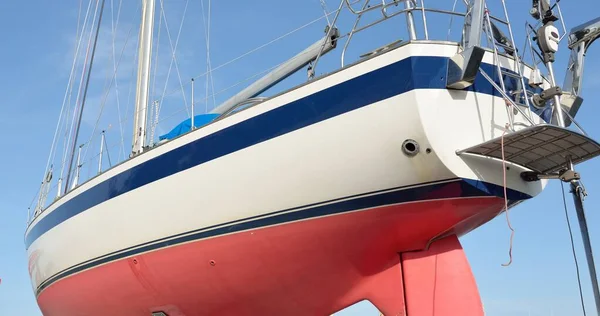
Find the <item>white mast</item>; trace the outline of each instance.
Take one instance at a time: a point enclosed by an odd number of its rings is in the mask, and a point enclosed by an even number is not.
[[[147,111],[149,88],[151,59],[155,6],[155,0],[142,0],[142,18],[141,22],[138,59],[138,72],[136,90],[136,99],[134,117],[134,127],[132,151],[132,156],[141,153],[145,145],[147,117]]]

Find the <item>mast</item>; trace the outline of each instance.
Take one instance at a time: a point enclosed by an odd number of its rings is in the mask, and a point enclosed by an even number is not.
[[[67,174],[65,184],[65,195],[68,191],[69,183],[73,165],[72,167],[76,146],[78,141],[79,133],[81,125],[82,117],[87,97],[87,95],[92,69],[94,63],[94,59],[101,25],[105,0],[103,0],[99,9],[99,15],[96,27],[93,46],[89,63],[89,67],[85,84],[80,108],[79,109],[77,121],[74,133],[74,139],[71,147]],[[95,9],[98,10],[98,5]]]
[[[136,95],[132,151],[132,156],[142,152],[144,148],[146,140],[147,110],[149,89],[151,58],[153,35],[155,4],[155,0],[142,0],[142,15],[138,53],[138,72],[136,88]]]

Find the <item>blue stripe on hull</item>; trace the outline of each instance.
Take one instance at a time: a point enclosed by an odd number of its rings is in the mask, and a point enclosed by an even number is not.
[[[448,58],[442,57],[428,57],[419,56],[408,58],[357,77],[249,119],[182,146],[138,165],[92,187],[71,199],[48,214],[32,227],[24,240],[27,248],[38,238],[49,230],[70,218],[96,205],[155,181],[220,157],[302,128],[385,99],[416,89],[445,89],[446,73]],[[487,80],[478,74],[475,84],[466,90],[489,94],[498,94]],[[495,73],[495,67],[485,63],[482,68],[489,74]]]
[[[138,254],[193,241],[275,225],[290,223],[297,221],[344,213],[396,204],[454,198],[482,197],[489,196],[490,190],[501,192],[504,188],[491,184],[482,185],[476,181],[457,179],[429,183],[416,187],[406,187],[396,188],[355,196],[280,211],[204,228],[189,232],[152,241],[92,259],[58,273],[43,282],[37,289],[37,294],[53,283],[72,274],[103,264]],[[530,197],[519,192],[508,189],[507,194],[510,201],[522,200]]]

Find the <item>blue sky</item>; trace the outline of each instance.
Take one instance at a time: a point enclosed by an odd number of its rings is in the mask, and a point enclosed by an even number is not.
[[[23,238],[27,217],[26,211],[42,177],[63,97],[73,56],[79,0],[55,2],[39,1],[33,2],[3,1],[0,5],[0,27],[3,31],[0,53],[0,85],[4,94],[0,105],[0,135],[4,135],[0,159],[0,206],[0,315],[40,315],[29,281]],[[513,252],[513,264],[507,268],[500,265],[507,261],[509,233],[504,214],[463,238],[462,242],[470,261],[488,315],[581,315],[575,270],[562,203],[560,183],[553,181],[540,196],[517,207],[510,212],[511,221],[516,231]],[[130,149],[131,123],[125,119],[132,112],[133,96],[128,93],[131,86],[131,72],[134,67],[137,1],[125,1],[114,37],[116,56],[123,52],[115,78],[119,89],[118,97],[113,81],[105,94],[105,87],[113,72],[111,21],[111,1],[107,0],[107,7],[82,128],[82,142],[93,136],[83,175],[92,175],[97,162],[92,153],[99,145],[98,130],[107,129],[107,140],[112,160],[120,159]],[[261,1],[213,2],[212,7],[211,36],[211,65],[217,67],[256,47],[321,16],[322,11],[318,0],[290,1]],[[214,71],[208,91],[225,91],[197,105],[195,112],[210,108],[242,88],[244,84],[226,89],[239,81],[277,64],[308,46],[322,36],[325,21],[321,20],[236,62]],[[190,1],[186,10],[186,0],[164,0],[165,13],[173,43],[176,38],[181,17],[186,15],[176,53],[180,76],[184,83],[206,71],[206,53],[200,1]],[[186,116],[189,106],[189,84],[181,91],[174,67],[169,76],[170,49],[166,29],[162,23],[158,52],[156,80],[151,87],[152,100],[161,98],[162,91],[175,91],[164,98],[156,134],[164,133]],[[596,121],[600,111],[596,105],[600,100],[600,48],[592,47],[588,53],[583,91],[584,105],[577,118],[591,136],[600,139],[600,127]],[[600,206],[599,159],[578,166],[590,196],[586,200],[587,214],[594,251],[600,253],[599,215],[595,212]],[[355,60],[358,55],[399,38],[406,38],[404,21],[392,19],[374,29],[369,35],[358,35],[350,45],[347,54],[348,61]],[[597,16],[596,1],[563,2],[563,12],[567,29]],[[523,44],[524,19],[528,19],[528,1],[506,0],[519,47]],[[578,228],[573,226],[588,312],[593,312],[591,291]],[[448,27],[448,18],[429,15],[430,36],[445,40]],[[324,57],[316,72],[323,73],[339,65],[339,51]],[[377,315],[376,311],[366,303],[339,313],[343,315]],[[562,82],[567,56],[566,46],[562,43],[556,66],[558,81]],[[206,98],[206,78],[196,79],[196,100]],[[303,82],[307,75],[302,71],[282,83],[281,89]],[[341,15],[339,25],[343,33],[348,31],[351,15]],[[452,1],[430,1],[426,4],[450,9]],[[569,195],[567,201],[572,224],[577,222]],[[488,2],[493,13],[501,14],[495,0]],[[327,0],[329,10],[336,8],[339,2]],[[119,1],[113,0],[115,21]],[[121,127],[125,143],[121,147]],[[458,34],[454,28],[451,39]],[[95,120],[102,108],[102,116]]]

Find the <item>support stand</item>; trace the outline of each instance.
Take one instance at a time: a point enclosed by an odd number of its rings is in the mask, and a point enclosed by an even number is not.
[[[575,180],[570,182],[571,190],[573,197],[577,215],[585,251],[588,267],[592,285],[597,315],[600,315],[600,291],[595,266],[591,245],[583,203],[585,192],[579,181]]]

